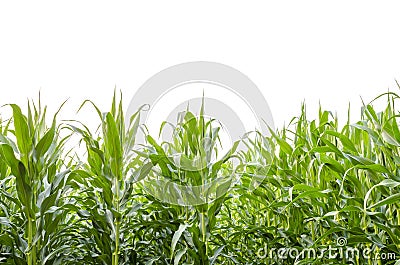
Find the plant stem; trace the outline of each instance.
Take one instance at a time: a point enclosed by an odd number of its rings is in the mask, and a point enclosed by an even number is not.
[[[32,224],[33,226],[31,218],[29,216],[29,212],[28,214],[28,246],[27,261],[28,265],[33,265],[32,247],[32,241],[33,237]]]
[[[27,237],[28,245],[27,260],[28,265],[34,265],[37,263],[36,256],[36,247],[34,243],[33,244],[33,240],[36,228],[35,227],[35,221],[34,219],[33,221],[28,212],[28,239]]]
[[[120,226],[120,220],[119,216],[116,218],[114,218],[115,224],[115,247],[113,255],[112,264],[114,265],[118,265],[119,247]],[[119,182],[117,177],[115,177],[114,182],[116,195],[115,193],[114,197],[114,205],[117,212],[120,213],[119,196]]]
[[[115,230],[116,228],[115,249],[113,255],[113,265],[118,265],[119,248],[119,241],[120,227],[120,223],[118,220],[115,225],[116,226]]]
[[[206,255],[208,255],[208,243],[206,237],[206,231],[205,218],[203,213],[202,218],[202,222],[203,238],[203,242],[205,243],[206,247]]]

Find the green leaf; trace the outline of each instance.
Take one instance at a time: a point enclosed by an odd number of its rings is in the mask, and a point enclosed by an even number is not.
[[[20,107],[14,104],[10,104],[13,110],[13,117],[15,133],[16,138],[18,147],[21,153],[22,154],[27,157],[30,153],[32,142],[32,141],[26,118],[22,113]]]
[[[174,261],[174,265],[178,265],[181,259],[186,252],[187,250],[186,248],[184,249],[179,250],[175,256]]]
[[[36,158],[38,158],[42,156],[47,152],[50,147],[54,142],[55,132],[55,124],[53,124],[51,128],[48,131],[42,138],[36,146]]]
[[[18,197],[21,203],[25,206],[27,210],[31,210],[31,202],[32,190],[30,185],[25,181],[26,177],[26,172],[25,167],[22,162],[18,162],[19,171],[19,175],[16,179],[16,186]]]
[[[343,146],[344,147],[349,150],[353,152],[358,153],[358,152],[354,144],[346,135],[337,132],[335,131],[329,130],[324,132],[327,134],[332,135],[340,139],[341,142]]]
[[[369,209],[383,206],[384,205],[396,203],[399,203],[400,201],[400,193],[395,194],[391,195],[386,198],[382,200],[381,200],[373,205],[367,208]]]
[[[172,239],[171,248],[171,260],[174,255],[175,249],[178,242],[181,237],[183,232],[189,227],[189,224],[180,224],[179,228],[178,229],[174,234]]]

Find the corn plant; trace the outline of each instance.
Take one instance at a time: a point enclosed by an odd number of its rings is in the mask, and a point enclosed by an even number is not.
[[[71,129],[80,135],[86,146],[87,154],[87,160],[73,173],[80,181],[80,193],[75,196],[79,206],[78,214],[85,221],[78,233],[85,236],[82,240],[88,250],[85,262],[96,264],[131,264],[134,256],[129,233],[130,219],[135,210],[135,203],[133,199],[133,185],[137,179],[146,174],[146,167],[137,168],[141,162],[134,152],[135,137],[139,126],[140,113],[138,112],[130,118],[130,125],[126,129],[122,105],[122,101],[118,103],[114,94],[111,111],[103,113],[92,103],[101,121],[101,133],[95,137],[86,126],[77,127],[71,124]],[[88,103],[92,101],[85,101],[82,106]]]
[[[8,105],[12,110],[12,120],[3,127],[0,133],[0,155],[1,163],[0,196],[2,208],[1,215],[1,241],[0,246],[2,261],[8,264],[56,264],[62,262],[65,252],[69,247],[68,225],[74,220],[68,217],[66,211],[60,208],[67,203],[63,196],[68,193],[69,187],[67,183],[70,170],[70,165],[64,163],[62,153],[64,144],[68,137],[60,138],[60,127],[58,127],[55,114],[49,127],[46,123],[46,108],[42,108],[39,99],[39,104],[28,104],[28,113],[24,116],[20,107],[14,104]]]
[[[175,208],[178,214],[176,221],[179,225],[173,235],[170,248],[170,260],[177,264],[181,262],[200,264],[210,264],[210,260],[215,260],[214,254],[218,255],[218,246],[210,246],[209,241],[212,231],[217,221],[217,217],[223,202],[227,199],[226,194],[233,178],[232,158],[239,142],[235,142],[233,146],[222,158],[218,159],[219,132],[220,126],[212,119],[207,119],[204,113],[204,105],[202,105],[198,118],[188,110],[180,113],[176,125],[169,124],[173,129],[171,142],[165,141],[159,145],[151,135],[147,135],[148,144],[145,148],[145,152],[139,153],[153,164],[152,173],[146,180],[144,184],[146,190],[155,197],[167,203],[175,204]],[[161,125],[160,134],[166,124]]]

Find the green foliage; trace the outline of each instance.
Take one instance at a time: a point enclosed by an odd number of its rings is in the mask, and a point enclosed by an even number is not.
[[[80,190],[74,196],[79,208],[78,214],[82,219],[82,225],[77,232],[81,237],[81,243],[88,250],[84,259],[86,264],[132,264],[134,258],[133,237],[130,233],[131,218],[138,206],[133,200],[132,195],[136,176],[142,174],[147,174],[147,172],[142,172],[142,168],[138,168],[140,161],[133,151],[133,147],[135,143],[135,138],[139,125],[140,111],[130,118],[130,126],[126,129],[121,100],[118,105],[114,94],[111,111],[103,113],[90,101],[86,101],[82,104],[91,103],[95,109],[101,121],[101,133],[97,136],[93,136],[89,129],[82,124],[81,128],[71,125],[71,129],[82,137],[87,149],[87,161],[72,172],[78,181]]]
[[[171,241],[170,246],[168,263],[181,264],[214,264],[219,246],[215,246],[210,240],[217,221],[217,216],[224,202],[228,199],[226,195],[233,179],[234,169],[231,160],[238,145],[237,141],[230,150],[220,158],[218,157],[219,145],[219,134],[220,127],[216,120],[206,118],[203,105],[197,118],[192,112],[186,111],[180,113],[177,124],[172,126],[172,136],[170,142],[164,141],[159,145],[149,134],[147,138],[148,144],[140,154],[153,165],[153,169],[144,182],[144,189],[158,199],[170,203],[177,213],[176,220],[170,218],[175,224],[172,239],[166,238],[166,242]],[[161,134],[165,124],[162,125],[160,133]],[[152,201],[157,200],[152,197]]]
[[[50,123],[46,123],[46,108],[30,103],[26,114],[16,105],[4,106],[12,110],[12,118],[0,120],[0,264],[263,264],[395,264],[395,260],[368,259],[361,255],[351,260],[342,257],[292,258],[279,258],[276,251],[269,255],[268,251],[281,248],[293,248],[299,250],[338,247],[338,240],[345,238],[347,246],[361,249],[370,248],[374,255],[393,253],[400,257],[400,142],[399,116],[396,106],[399,96],[394,93],[385,93],[374,100],[385,100],[388,106],[382,111],[376,111],[372,102],[364,105],[360,120],[353,124],[338,125],[338,120],[331,112],[320,109],[317,120],[307,120],[305,105],[286,128],[271,132],[268,137],[256,131],[253,136],[236,143],[227,154],[219,154],[220,127],[217,121],[205,117],[203,107],[198,116],[188,110],[181,113],[176,124],[162,124],[160,134],[171,128],[170,140],[161,142],[140,125],[140,109],[130,119],[130,124],[126,126],[122,103],[114,97],[110,111],[104,113],[88,100],[81,105],[92,104],[100,120],[99,131],[93,132],[80,122],[60,126],[55,115]],[[76,154],[71,160],[64,146],[71,134],[78,135],[85,149],[85,154]],[[145,144],[137,144],[136,137],[142,130],[145,134]]]
[[[73,241],[69,228],[75,221],[74,215],[67,215],[69,199],[65,197],[70,189],[68,184],[70,175],[71,165],[65,163],[62,158],[63,146],[66,138],[60,138],[60,129],[57,125],[55,114],[49,127],[46,123],[46,108],[42,108],[39,101],[38,105],[29,103],[27,115],[23,114],[19,106],[12,104],[8,105],[12,110],[12,120],[2,124],[0,135],[0,157],[1,163],[0,188],[1,215],[0,219],[1,227],[0,246],[1,256],[0,261],[6,264],[58,264],[62,262],[65,251],[71,251],[68,241]]]

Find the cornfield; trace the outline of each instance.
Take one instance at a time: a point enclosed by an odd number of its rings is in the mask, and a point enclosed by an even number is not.
[[[400,142],[399,113],[396,109],[400,96],[388,91],[362,107],[360,120],[354,124],[347,121],[342,127],[333,113],[320,108],[317,119],[309,120],[306,115],[306,107],[302,105],[299,116],[292,119],[289,125],[282,129],[271,130],[269,136],[258,132],[237,141],[225,156],[216,160],[219,143],[219,124],[205,117],[203,107],[198,114],[188,109],[181,113],[175,124],[163,124],[161,131],[170,125],[173,133],[170,141],[160,142],[157,136],[148,134],[140,119],[143,110],[140,106],[127,125],[121,100],[114,95],[109,111],[103,111],[90,101],[85,101],[82,105],[98,114],[99,128],[93,132],[81,121],[59,121],[56,112],[49,120],[47,110],[40,102],[28,101],[26,112],[14,104],[3,106],[12,112],[11,117],[0,118],[0,264],[47,264],[188,264],[201,265],[224,264],[399,264],[400,250]],[[84,156],[67,146],[71,137],[78,137],[80,145],[85,149]],[[204,187],[181,194],[168,191],[178,185]],[[343,249],[369,250],[368,257],[360,254],[350,257],[343,255]],[[304,251],[334,249],[336,255],[326,252],[312,257]],[[376,100],[385,101],[387,107],[378,111],[373,105]],[[136,143],[138,133],[145,134],[145,144]],[[280,255],[281,249],[291,249],[284,256]],[[159,200],[157,194],[163,194],[165,200]]]

